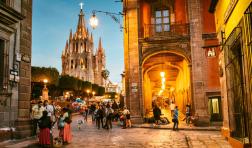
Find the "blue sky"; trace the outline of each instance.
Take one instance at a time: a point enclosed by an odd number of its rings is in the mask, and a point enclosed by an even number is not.
[[[95,30],[91,29],[89,23],[89,19],[92,14],[92,10],[99,10],[119,13],[118,12],[122,11],[122,4],[119,2],[114,2],[114,0],[33,0],[32,41],[32,66],[54,67],[58,69],[61,74],[61,53],[65,46],[67,40],[69,36],[70,28],[75,32],[78,20],[78,15],[80,11],[80,3],[83,2],[85,15],[86,25],[93,34],[94,42],[95,44],[93,49],[97,49],[99,37],[103,38],[102,39],[102,44],[105,49],[106,59],[106,64],[107,68],[110,72],[110,79],[114,82],[120,82],[121,78],[120,74],[121,74],[124,68],[123,45],[123,32],[120,31],[119,24],[115,23],[110,17],[105,15],[106,14],[98,13],[96,14],[99,21],[99,26]],[[122,23],[122,18],[120,18],[120,19]]]

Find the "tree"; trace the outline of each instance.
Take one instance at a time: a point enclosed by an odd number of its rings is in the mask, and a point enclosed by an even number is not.
[[[50,84],[56,85],[58,84],[59,74],[58,70],[56,68],[50,67],[34,67],[34,65],[31,69],[31,82],[43,82],[44,79],[47,79]]]
[[[109,76],[110,72],[106,69],[101,72],[101,75],[106,81]]]

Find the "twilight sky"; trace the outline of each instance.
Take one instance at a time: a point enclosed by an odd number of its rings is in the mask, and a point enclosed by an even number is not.
[[[77,25],[78,19],[78,15],[80,11],[80,3],[83,2],[84,4],[84,9],[86,25],[93,34],[94,42],[94,49],[98,48],[98,41],[100,36],[102,39],[102,45],[105,50],[106,58],[106,64],[107,68],[110,72],[110,79],[114,82],[120,82],[121,78],[120,74],[121,74],[124,68],[123,47],[123,32],[120,31],[119,24],[115,23],[112,18],[102,13],[96,13],[98,20],[99,18],[99,23],[98,27],[94,30],[90,27],[89,23],[89,19],[92,14],[92,10],[99,10],[119,13],[122,9],[122,4],[119,2],[114,2],[114,0],[33,0],[32,41],[32,66],[56,67],[61,74],[61,55],[62,51],[65,47],[66,41],[69,37],[70,28],[75,32]],[[122,23],[123,18],[120,18]]]

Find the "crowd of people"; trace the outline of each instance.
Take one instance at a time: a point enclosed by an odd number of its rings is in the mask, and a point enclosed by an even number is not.
[[[57,110],[56,106],[53,101],[49,104],[48,100],[43,101],[45,102],[40,101],[32,107],[31,116],[33,124],[32,135],[39,138],[39,144],[43,147],[52,147],[53,143],[52,128],[58,127],[59,131],[59,136],[65,144],[70,143],[72,138],[71,129],[71,123],[72,121],[71,116],[72,112],[69,105],[68,105],[61,110]],[[38,126],[39,128],[39,133],[38,130]]]
[[[73,109],[72,111],[70,104],[60,110],[55,104],[52,100],[50,103],[46,100],[44,102],[40,101],[32,107],[31,116],[33,122],[33,126],[32,135],[39,138],[39,144],[43,147],[53,147],[54,139],[57,139],[58,143],[67,144],[71,142],[72,138],[71,126],[72,120],[72,115]],[[83,116],[83,119],[76,120],[79,126],[88,120],[88,115],[90,115],[93,122],[98,129],[103,128],[108,130],[112,128],[112,122],[114,121],[119,122],[123,129],[131,127],[130,114],[129,110],[125,107],[122,109],[119,108],[116,102],[113,103],[96,103],[90,105],[83,108],[80,112]],[[53,138],[52,129],[58,127],[59,132],[58,137]],[[39,132],[37,131],[39,126]]]
[[[171,114],[173,125],[173,129],[174,131],[178,131],[179,119],[179,113],[178,106],[172,101],[171,100],[170,107]],[[153,104],[153,113],[155,125],[156,125],[160,124],[158,123],[161,119],[160,116],[162,115],[161,110],[155,102]],[[193,117],[191,115],[191,107],[188,103],[186,106],[186,110],[185,115],[187,116],[183,119],[186,120],[186,124],[189,125],[190,125],[190,123],[193,119]]]

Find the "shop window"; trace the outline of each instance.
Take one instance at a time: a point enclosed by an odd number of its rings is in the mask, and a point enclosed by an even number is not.
[[[208,102],[210,117],[211,121],[222,121],[222,117],[221,106],[221,100],[219,96],[217,97],[210,97]]]

